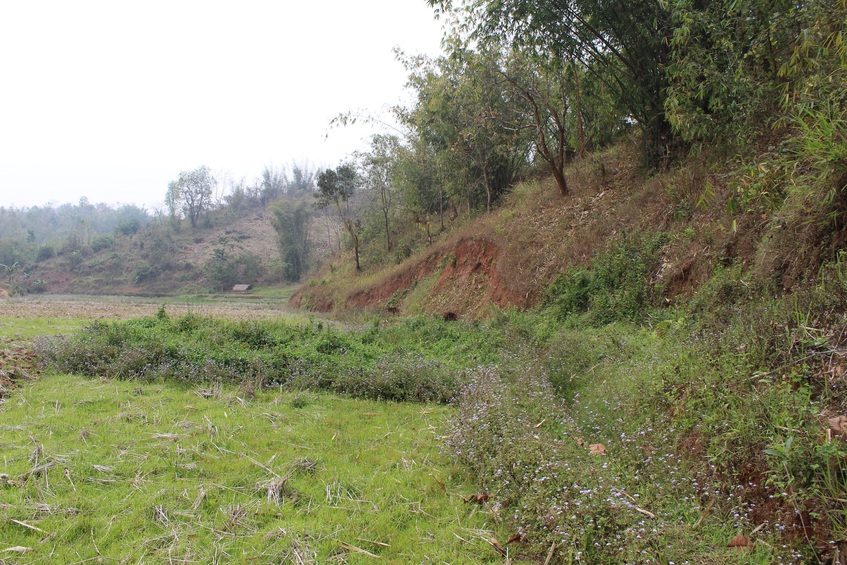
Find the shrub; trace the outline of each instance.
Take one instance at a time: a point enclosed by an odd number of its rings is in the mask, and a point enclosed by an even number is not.
[[[114,244],[115,240],[113,236],[108,234],[101,234],[94,237],[91,242],[90,247],[93,252],[98,252],[107,249],[111,248]]]
[[[136,269],[133,279],[136,284],[138,284],[155,279],[159,274],[159,269],[146,263],[141,263]]]
[[[668,240],[667,234],[659,233],[632,238],[623,237],[609,252],[595,256],[589,269],[574,266],[557,278],[547,291],[545,306],[555,312],[556,316],[562,321],[579,314],[587,314],[586,319],[590,324],[601,325],[617,321],[638,321],[649,306],[652,294],[650,276],[657,266],[658,252]]]
[[[53,246],[45,244],[45,245],[40,246],[37,252],[36,259],[37,262],[42,262],[53,258],[57,254]]]
[[[162,379],[201,383],[213,382],[262,383],[298,390],[326,390],[357,397],[396,401],[447,402],[454,398],[463,380],[464,371],[480,362],[491,362],[501,355],[501,342],[471,326],[424,319],[382,328],[375,323],[366,331],[342,331],[319,322],[298,326],[269,322],[226,322],[190,314],[176,318],[165,315],[131,321],[93,324],[74,337],[43,342],[39,349],[42,361],[56,370],[127,379]]]

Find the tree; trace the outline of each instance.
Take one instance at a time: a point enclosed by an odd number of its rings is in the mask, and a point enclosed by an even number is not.
[[[171,181],[168,185],[168,189],[165,196],[165,203],[171,223],[176,228],[178,228],[180,216],[180,189],[177,181]]]
[[[192,228],[196,228],[199,217],[208,211],[211,205],[212,194],[217,183],[209,168],[204,165],[192,171],[181,171],[177,181],[170,183],[166,199],[166,204],[173,217],[178,207],[188,217]]]
[[[442,179],[451,198],[457,202],[466,201],[468,208],[484,206],[488,210],[504,193],[527,162],[530,145],[521,128],[512,123],[513,101],[509,99],[493,52],[478,53],[471,50],[456,35],[447,42],[448,54],[433,60],[421,56],[402,59],[410,73],[409,84],[417,93],[416,106],[400,115],[406,126],[414,132],[417,139],[431,148],[446,174]]]
[[[5,272],[8,277],[8,282],[11,287],[12,282],[12,278],[14,273],[19,267],[19,263],[17,261],[8,265],[4,264],[0,264],[0,268],[3,268]]]
[[[280,200],[274,203],[271,209],[271,223],[276,232],[280,253],[280,258],[283,263],[283,275],[288,281],[298,282],[306,272],[308,268],[309,253],[311,244],[310,239],[310,227],[312,214],[307,203],[303,199],[296,201]]]
[[[530,122],[535,132],[534,142],[537,154],[547,163],[561,195],[566,196],[569,190],[564,170],[567,155],[570,149],[571,126],[573,87],[565,73],[565,67],[560,60],[549,58],[531,58],[519,50],[514,50],[501,73],[509,87],[524,101]],[[579,107],[577,113],[580,150],[584,151],[584,131]]]
[[[266,206],[271,202],[282,196],[286,192],[287,180],[284,171],[276,169],[275,167],[266,165],[263,169],[261,177],[261,194],[260,199],[262,206]]]
[[[398,148],[395,166],[395,178],[401,198],[404,211],[412,222],[423,229],[427,237],[428,243],[432,244],[431,216],[438,215],[441,232],[445,229],[444,216],[446,206],[444,184],[439,177],[441,170],[437,157],[430,146],[417,137],[412,137],[407,144]]]
[[[737,147],[754,140],[779,117],[773,110],[781,103],[789,109],[803,106],[802,90],[821,79],[821,83],[832,85],[836,99],[845,90],[843,81],[835,80],[822,68],[817,54],[834,54],[841,40],[845,20],[844,3],[821,0],[798,2],[790,0],[716,0],[709,2],[690,0],[674,0],[672,11],[674,30],[670,45],[670,63],[666,70],[669,80],[665,110],[676,132],[685,140]],[[813,48],[817,32],[823,41]],[[832,98],[829,93],[821,98],[829,102]]]
[[[294,197],[312,193],[315,189],[315,171],[311,169],[308,163],[299,164],[297,163],[291,163],[290,176],[287,176],[286,189],[286,195]]]
[[[392,242],[390,221],[394,203],[394,168],[397,162],[396,155],[399,148],[399,141],[396,136],[380,134],[371,136],[371,148],[369,152],[359,154],[363,176],[364,186],[373,193],[375,202],[382,216],[386,247],[387,252],[392,252]]]
[[[359,255],[359,236],[360,222],[352,205],[352,200],[359,182],[359,176],[354,166],[348,163],[340,165],[334,170],[328,169],[319,173],[317,181],[318,191],[315,195],[318,208],[324,208],[333,205],[340,221],[350,236],[354,251],[355,264],[356,272],[361,270]]]
[[[601,80],[633,119],[644,128],[649,159],[656,163],[666,160],[673,140],[673,132],[664,110],[668,82],[665,70],[669,62],[671,39],[673,35],[672,3],[661,0],[623,0],[616,2],[601,0],[466,0],[454,11],[452,0],[428,0],[429,4],[440,10],[454,12],[462,18],[461,26],[471,29],[472,38],[483,44],[499,45],[506,42],[518,48],[567,62],[578,63]]]

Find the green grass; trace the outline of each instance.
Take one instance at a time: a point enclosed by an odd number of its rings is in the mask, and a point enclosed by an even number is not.
[[[68,335],[80,329],[86,324],[86,320],[73,318],[39,317],[25,318],[0,316],[0,335],[15,340],[27,340],[46,335]]]
[[[829,562],[847,531],[847,440],[838,418],[847,411],[847,325],[847,268],[842,258],[821,270],[816,282],[788,296],[770,297],[735,269],[719,270],[686,306],[658,310],[638,286],[647,280],[610,270],[615,262],[608,256],[581,276],[563,279],[551,288],[549,306],[533,311],[493,311],[490,324],[466,324],[419,317],[347,327],[315,320],[230,322],[191,314],[92,324],[68,339],[38,340],[37,351],[58,373],[85,372],[92,377],[48,376],[9,395],[0,415],[0,453],[4,454],[1,540],[32,549],[33,561],[89,559],[101,554],[119,559],[124,542],[133,560],[260,561],[366,562],[377,555],[389,562],[478,562],[502,560],[489,543],[519,532],[525,540],[509,549],[529,561],[542,562],[552,546],[556,563],[772,563]],[[752,545],[741,552],[726,546],[741,533]],[[473,492],[491,496],[481,507],[463,501]]]
[[[377,555],[387,562],[501,562],[488,540],[497,533],[490,516],[462,499],[474,492],[473,483],[438,449],[449,407],[353,400],[325,394],[260,391],[252,398],[240,397],[240,391],[216,387],[201,389],[60,375],[43,378],[16,391],[1,409],[0,440],[3,474],[0,537],[5,545],[29,548],[19,559],[21,563],[69,563],[102,557],[120,562],[215,561],[254,563],[289,562],[367,562],[373,559],[358,549]]]

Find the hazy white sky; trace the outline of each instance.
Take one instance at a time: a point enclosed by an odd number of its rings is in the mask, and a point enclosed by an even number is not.
[[[162,202],[169,181],[183,171],[206,165],[235,179],[258,177],[264,165],[308,161],[314,166],[334,166],[352,150],[363,148],[369,129],[328,130],[329,122],[336,114],[364,108],[376,114],[404,98],[405,71],[391,52],[396,45],[408,53],[438,54],[441,29],[424,0],[149,0],[141,1],[119,0],[0,0],[0,206],[27,206],[78,201],[84,195],[93,203],[135,203],[150,208]]]

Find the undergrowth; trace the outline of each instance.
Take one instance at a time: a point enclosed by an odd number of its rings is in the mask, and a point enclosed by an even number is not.
[[[35,344],[44,363],[56,371],[85,375],[151,381],[164,380],[187,383],[249,383],[251,387],[280,386],[297,390],[325,390],[357,397],[396,401],[447,402],[454,398],[467,369],[478,365],[496,363],[505,344],[497,332],[483,332],[471,326],[423,318],[412,318],[396,324],[383,325],[377,319],[367,328],[356,331],[341,329],[318,320],[298,325],[285,322],[233,322],[188,314],[172,318],[163,309],[157,316],[126,321],[93,323],[72,337],[43,338]]]
[[[839,562],[847,529],[847,330],[847,265],[841,257],[821,270],[815,284],[791,295],[771,297],[736,266],[721,270],[687,307],[659,312],[643,301],[639,320],[658,320],[644,327],[622,322],[603,325],[586,305],[606,303],[624,286],[649,285],[645,270],[625,283],[598,284],[605,259],[595,260],[593,269],[569,274],[550,289],[549,307],[532,313],[503,312],[495,323],[524,338],[532,349],[495,369],[479,371],[461,393],[449,443],[456,457],[480,476],[496,501],[491,510],[502,519],[517,522],[539,552],[553,546],[563,563],[778,563]],[[623,302],[621,310],[603,309],[609,318],[627,321],[631,303]],[[569,308],[575,285],[586,292],[579,307]]]
[[[792,294],[781,294],[748,276],[742,265],[722,266],[687,304],[661,310],[650,294],[663,235],[623,240],[585,270],[569,272],[549,289],[547,305],[534,311],[498,311],[488,326],[419,318],[346,330],[313,321],[307,324],[225,322],[193,316],[171,318],[168,314],[126,322],[93,325],[70,339],[43,340],[38,347],[45,362],[57,370],[154,382],[172,381],[213,387],[235,382],[244,398],[272,385],[304,394],[323,390],[376,399],[453,402],[455,408],[444,439],[447,452],[477,479],[480,495],[476,499],[501,531],[514,532],[513,554],[551,563],[769,563],[838,562],[847,550],[847,313],[847,262],[842,254],[823,267],[813,281]]]

